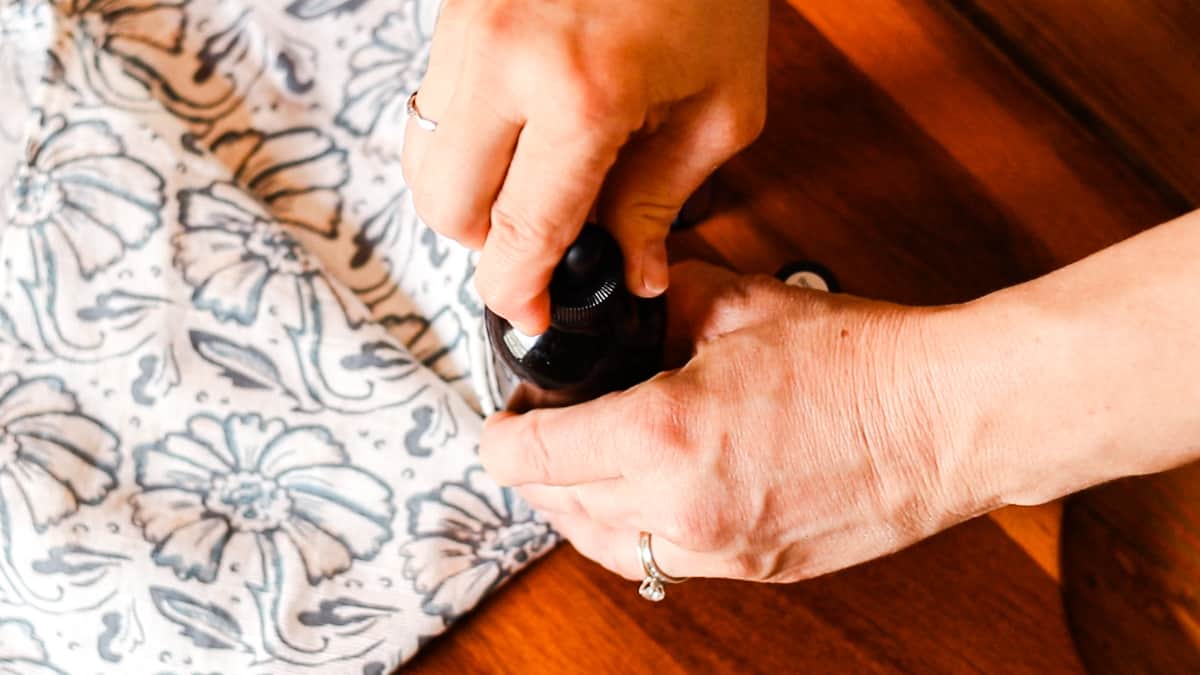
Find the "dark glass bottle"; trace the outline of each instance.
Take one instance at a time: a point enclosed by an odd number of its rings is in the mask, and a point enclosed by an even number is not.
[[[522,383],[510,398],[507,408],[556,407],[580,402],[614,391],[626,389],[657,374],[662,366],[666,318],[665,299],[642,299],[629,292],[624,283],[624,263],[619,246],[607,231],[597,225],[587,225],[556,267],[550,285],[551,313],[550,328],[539,336],[524,336],[503,318],[485,309],[485,325],[489,344],[498,360]]]

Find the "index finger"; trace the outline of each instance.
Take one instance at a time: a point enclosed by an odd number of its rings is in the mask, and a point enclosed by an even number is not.
[[[479,458],[488,474],[501,485],[516,486],[536,483],[545,485],[562,486],[620,478],[629,467],[631,457],[642,444],[630,430],[636,389],[602,397],[567,408],[544,408],[518,415],[507,412],[496,413],[485,422],[480,443]]]

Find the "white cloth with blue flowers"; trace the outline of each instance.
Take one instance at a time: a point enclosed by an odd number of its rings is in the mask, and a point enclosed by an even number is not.
[[[437,2],[409,0],[0,0],[0,671],[26,673],[347,673],[373,675],[389,672],[557,541],[548,526],[484,475],[475,462],[483,401],[474,387],[481,307],[472,289],[473,257],[422,226],[413,213],[398,165],[405,99],[423,74]]]

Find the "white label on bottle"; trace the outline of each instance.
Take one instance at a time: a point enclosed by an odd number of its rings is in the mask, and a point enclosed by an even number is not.
[[[539,336],[530,336],[525,334],[513,327],[509,327],[504,336],[503,340],[511,353],[517,358],[522,358],[536,342]]]
[[[811,289],[828,292],[829,288],[823,277],[815,272],[809,271],[799,271],[789,276],[785,282],[788,285],[798,287]]]

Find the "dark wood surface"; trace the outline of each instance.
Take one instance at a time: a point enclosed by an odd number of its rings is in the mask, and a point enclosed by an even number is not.
[[[1200,204],[1200,171],[1196,170],[1200,149],[1200,77],[1200,4],[1191,0],[1113,0],[1098,2],[1075,0],[956,0],[954,4],[1010,53],[1091,128],[1138,166],[1146,177],[1179,204]]]
[[[1064,510],[1062,544],[1063,596],[1070,626],[1081,656],[1090,671],[1099,675],[1128,675],[1160,673],[1200,673],[1200,463],[1163,474],[1120,481],[1094,489],[1068,500]]]
[[[721,171],[715,185],[716,211],[707,222],[673,237],[673,257],[701,257],[745,271],[770,272],[796,258],[814,259],[833,269],[849,293],[917,304],[963,301],[1055,269],[1184,211],[1199,173],[1184,171],[1187,128],[1200,108],[1200,101],[1165,94],[1143,99],[1138,67],[1089,50],[1106,50],[1109,33],[1087,27],[1105,7],[1061,1],[1037,3],[1056,20],[1033,14],[1019,2],[797,0],[772,6],[770,116],[762,139]],[[819,579],[781,587],[698,580],[672,589],[667,602],[652,606],[636,596],[636,585],[611,576],[564,546],[528,570],[424,651],[409,667],[414,672],[658,672],[1081,672],[1083,665],[1070,639],[1060,597],[1056,508],[1007,509],[959,526],[899,554]],[[1192,50],[1187,31],[1169,26],[1173,6],[1200,31],[1186,2],[1134,2],[1155,30],[1124,29],[1126,40],[1180,40]],[[1166,60],[1173,52],[1162,45],[1123,44],[1125,52]],[[1166,78],[1177,91],[1187,88],[1181,67]],[[1107,8],[1124,19],[1130,10]],[[1161,132],[1149,119],[1162,116]],[[1072,12],[1090,15],[1073,23]]]

